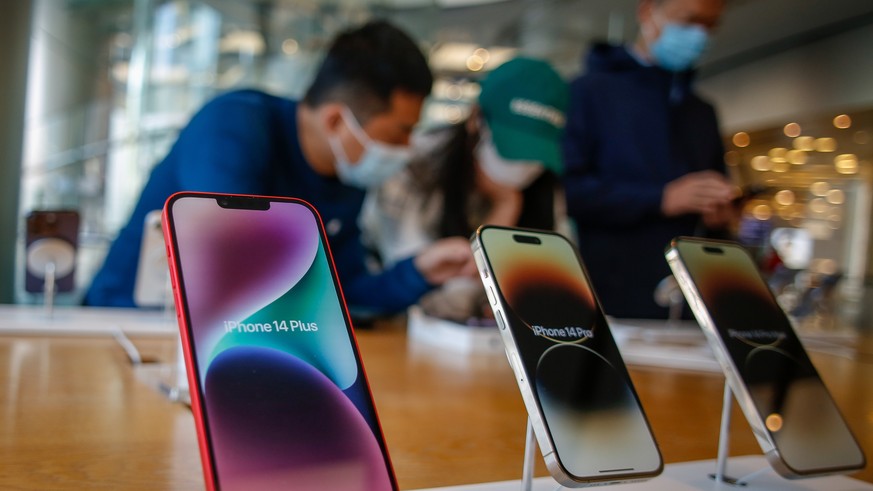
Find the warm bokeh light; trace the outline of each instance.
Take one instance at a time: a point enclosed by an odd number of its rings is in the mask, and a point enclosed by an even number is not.
[[[830,209],[826,201],[822,198],[815,198],[809,202],[808,207],[810,211],[816,214],[820,214],[824,213]]]
[[[868,131],[860,130],[855,132],[853,136],[853,140],[855,143],[863,145],[868,143],[870,139]]]
[[[751,161],[751,166],[754,170],[761,171],[768,171],[772,168],[772,164],[769,158],[763,155],[755,156]]]
[[[784,161],[773,161],[772,167],[771,171],[778,173],[784,173],[790,171],[790,164],[783,160]]]
[[[491,56],[490,53],[487,49],[483,48],[476,48],[478,49],[474,50],[473,55],[479,58],[484,62],[482,63],[487,63],[490,59]]]
[[[839,189],[833,189],[828,191],[826,195],[826,199],[828,203],[832,204],[837,205],[843,204],[845,200],[845,195],[843,191]]]
[[[840,154],[834,158],[834,163],[836,171],[841,174],[855,174],[858,170],[858,160],[856,155],[852,154]]]
[[[469,70],[474,72],[481,71],[485,64],[485,60],[478,56],[474,54],[467,58],[466,62],[466,66]]]
[[[840,114],[833,119],[833,124],[836,128],[841,129],[846,129],[851,127],[852,121],[849,115],[844,114]]]
[[[741,148],[746,147],[750,144],[750,139],[749,135],[745,132],[738,132],[734,134],[732,141],[734,145]]]
[[[836,151],[837,147],[837,143],[835,139],[828,137],[823,138],[819,138],[815,140],[815,150],[819,152],[832,152]]]
[[[811,136],[799,136],[793,140],[793,147],[798,150],[805,151],[815,151],[815,138]]]
[[[777,208],[777,213],[779,217],[786,221],[793,220],[802,220],[805,216],[805,209],[804,204],[797,203],[781,208]]]
[[[801,126],[797,123],[793,122],[785,125],[783,131],[785,135],[792,138],[797,137],[801,134]]]
[[[778,414],[774,413],[767,416],[765,422],[767,428],[772,432],[777,432],[781,430],[783,425],[783,418]]]
[[[789,206],[793,204],[795,200],[795,196],[792,191],[787,189],[783,189],[774,194],[774,201],[779,205],[784,207]]]
[[[786,162],[786,155],[788,150],[785,148],[777,147],[772,149],[767,153],[772,162],[776,163],[777,162]]]
[[[800,150],[791,150],[786,153],[786,158],[789,163],[796,165],[802,165],[806,163],[807,159],[807,152]]]
[[[813,195],[822,197],[827,195],[830,190],[830,186],[827,182],[823,181],[817,181],[810,186],[810,191]]]
[[[731,167],[735,167],[740,164],[741,160],[740,154],[736,151],[731,150],[725,153],[724,158],[726,165]]]
[[[755,206],[752,210],[752,214],[754,218],[760,221],[765,221],[769,220],[772,216],[772,210],[770,206],[766,204],[760,204]]]

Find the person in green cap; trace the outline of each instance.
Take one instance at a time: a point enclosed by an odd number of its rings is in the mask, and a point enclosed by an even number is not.
[[[554,229],[556,225],[555,198],[562,165],[560,144],[569,97],[567,84],[548,62],[519,56],[493,69],[481,83],[481,91],[466,120],[456,124],[436,127],[414,135],[412,143],[415,155],[409,166],[379,187],[368,192],[361,214],[361,224],[364,240],[375,252],[382,266],[387,267],[438,239],[457,236],[468,237],[482,224]],[[471,293],[482,291],[477,279],[468,288],[466,277],[424,298],[420,304],[428,313],[457,321],[476,316],[479,306]]]

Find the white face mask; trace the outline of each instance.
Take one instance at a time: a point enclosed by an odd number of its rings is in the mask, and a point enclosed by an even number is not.
[[[478,164],[483,172],[493,181],[498,184],[520,190],[527,187],[543,173],[543,166],[536,161],[508,160],[500,156],[490,136],[490,131],[483,128],[480,141],[475,148],[475,154]]]
[[[350,110],[344,106],[342,113],[342,117],[356,138],[364,146],[364,152],[355,164],[350,162],[337,135],[328,136],[328,142],[336,160],[338,178],[345,184],[364,189],[379,186],[409,163],[413,156],[412,148],[407,146],[391,145],[374,140],[368,136]]]

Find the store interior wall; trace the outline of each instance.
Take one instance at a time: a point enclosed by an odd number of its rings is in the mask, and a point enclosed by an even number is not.
[[[25,99],[23,96],[26,86],[32,6],[31,0],[17,0],[4,4],[3,14],[0,18],[0,60],[3,60],[4,74],[0,79],[0,94],[5,94],[0,99],[0,230],[4,230],[4,240],[0,240],[0,303],[12,303],[14,296],[14,284],[17,241],[13,238],[18,235],[18,210],[20,171],[24,130]]]
[[[715,74],[701,76],[700,87],[717,105],[725,134],[744,129],[783,124],[794,115],[816,113],[837,108],[873,106],[873,53],[867,47],[873,44],[873,29],[866,25],[813,42],[808,42],[770,56],[739,63]],[[19,146],[18,156],[4,160],[10,162],[32,161],[43,162],[65,146],[89,148],[91,143],[107,140],[106,116],[101,114],[109,104],[105,85],[110,67],[99,65],[97,60],[105,60],[108,47],[92,35],[97,32],[87,15],[72,16],[55,1],[14,2],[17,10],[35,10],[33,30],[28,34],[29,21],[7,16],[1,22],[25,31],[17,36],[31,43],[31,60],[38,60],[41,65],[53,67],[52,76],[40,78],[31,73],[30,90],[36,92],[40,103],[29,105],[27,119],[30,155],[21,156],[21,119],[6,111],[3,125],[15,120],[13,132],[1,127],[2,136],[15,144],[2,146],[8,152]],[[28,210],[18,210],[18,184],[21,173],[17,165],[4,165],[2,186],[4,207],[0,214],[5,230],[20,230],[20,216]],[[522,29],[529,52],[544,44],[562,42],[557,32],[532,34],[529,29]],[[7,257],[5,249],[1,249],[4,269],[0,269],[0,281],[4,285],[12,283],[18,268],[14,268],[14,248]],[[11,63],[3,61],[10,73],[25,74],[26,70],[15,65],[14,56]],[[567,54],[564,67],[579,67],[579,56]],[[7,79],[2,82],[8,93],[24,94],[24,89],[8,86],[14,82]],[[92,238],[100,232],[85,222],[85,234]],[[873,276],[873,261],[868,261],[868,276]],[[56,206],[64,203],[52,203],[49,195],[43,205]],[[632,30],[629,21],[619,32]],[[543,16],[551,12],[544,8],[539,13]],[[4,102],[23,102],[24,97]],[[3,28],[4,36],[15,31]],[[541,17],[523,23],[528,26]],[[11,49],[7,43],[0,52]],[[45,152],[44,158],[33,152]],[[3,296],[0,301],[11,301]]]
[[[716,75],[702,78],[698,87],[717,107],[723,134],[729,135],[739,131],[753,131],[761,128],[780,127],[802,116],[836,114],[856,108],[864,109],[873,107],[873,37],[873,24],[868,24],[742,65]],[[867,284],[873,282],[873,230],[869,237],[866,270]]]
[[[841,111],[853,108],[867,108],[873,106],[873,36],[873,25],[865,25],[847,32],[749,63],[716,75],[702,78],[699,83],[700,90],[710,98],[718,108],[722,129],[726,134],[784,124],[800,114],[819,114],[829,110]]]

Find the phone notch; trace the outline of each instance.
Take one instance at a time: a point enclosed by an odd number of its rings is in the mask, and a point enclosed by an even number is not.
[[[256,210],[266,211],[270,209],[270,200],[249,196],[219,196],[215,198],[218,205],[222,208],[233,209]]]
[[[716,246],[703,246],[703,250],[705,253],[717,255],[722,255],[724,254],[724,250],[720,247]]]
[[[518,234],[512,234],[513,240],[519,243],[538,245],[542,243],[541,239],[535,236],[530,235]]]

